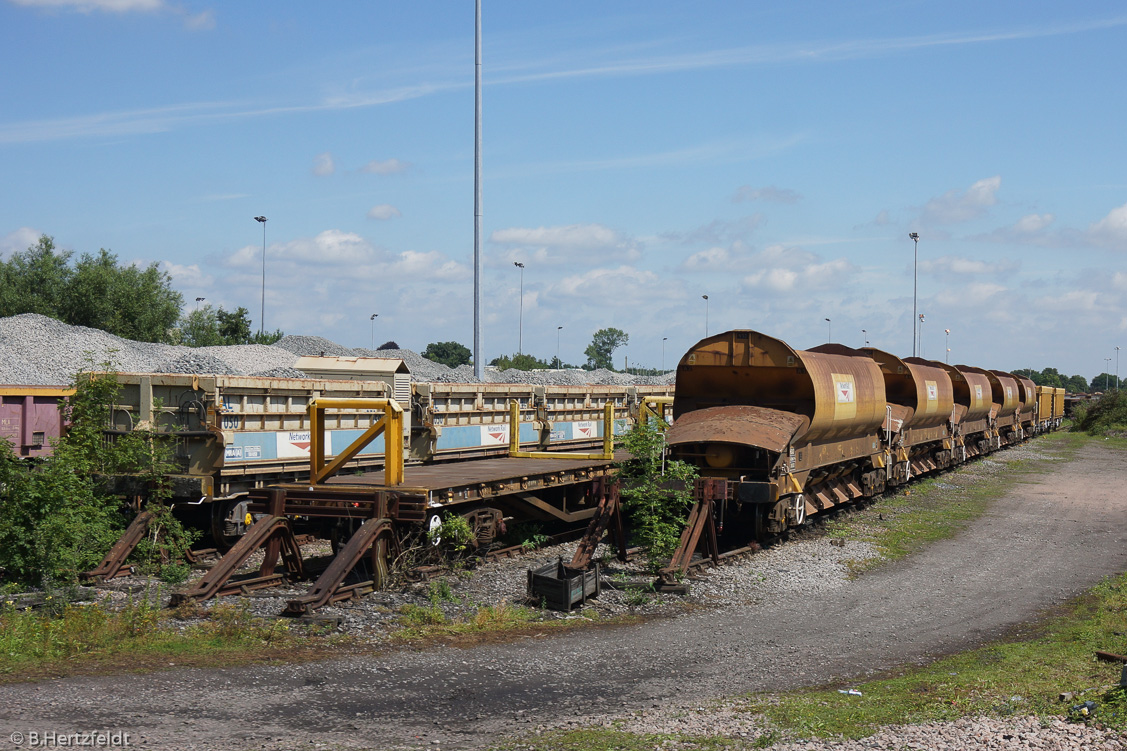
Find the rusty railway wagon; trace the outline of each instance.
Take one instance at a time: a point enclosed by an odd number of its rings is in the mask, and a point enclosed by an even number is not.
[[[243,376],[128,373],[113,374],[121,388],[113,409],[109,437],[149,428],[173,439],[177,471],[170,477],[175,508],[194,524],[210,531],[219,548],[228,548],[245,532],[249,492],[272,485],[305,481],[309,475],[311,438],[309,408],[317,399],[394,398],[404,411],[401,427],[405,462],[411,466],[507,456],[509,452],[510,404],[517,403],[520,413],[520,442],[576,451],[600,445],[603,435],[603,409],[609,403],[614,409],[613,431],[622,432],[642,399],[672,395],[670,386],[553,386],[498,384],[412,383],[403,361],[377,358],[306,358],[298,363],[319,377],[301,378],[267,378]],[[382,417],[376,409],[354,408],[327,412],[325,452],[331,459]],[[381,470],[385,463],[384,437],[378,437],[352,456],[344,469],[352,473]],[[112,477],[114,491],[127,496],[143,496],[145,487],[132,476]]]
[[[781,340],[752,330],[733,330],[700,341],[679,361],[673,407],[674,422],[666,437],[673,456],[700,467],[701,476],[695,487],[696,503],[666,578],[685,571],[702,540],[714,561],[746,541],[765,541],[805,523],[809,516],[843,504],[863,501],[926,473],[943,469],[1023,440],[1060,424],[1053,411],[1055,393],[1039,400],[1033,381],[1006,372],[897,356],[874,348],[856,349],[831,343],[807,350],[796,350]]]
[[[342,586],[344,579],[363,559],[371,576],[363,586],[376,589],[385,583],[389,565],[403,547],[451,514],[467,518],[479,545],[491,543],[511,521],[559,522],[573,526],[608,512],[615,490],[609,476],[615,457],[612,440],[643,414],[657,413],[671,400],[666,387],[554,387],[477,384],[416,384],[415,393],[427,397],[404,408],[392,396],[371,397],[372,391],[349,394],[348,382],[325,381],[318,393],[306,392],[302,421],[290,428],[304,430],[305,470],[299,481],[282,481],[250,487],[236,506],[243,529],[208,574],[190,590],[177,594],[177,599],[197,600],[311,577],[299,548],[302,534],[333,540],[335,557],[308,598],[293,606],[298,613],[356,594],[357,589]],[[89,579],[113,578],[130,570],[125,560],[144,534],[151,516],[141,511],[99,567],[83,575]],[[420,417],[432,460],[411,462],[418,434],[407,426],[412,413]],[[231,578],[250,556],[261,548],[265,553],[259,576]],[[176,416],[182,408],[141,408],[142,422],[159,422],[160,409]],[[453,460],[442,461],[443,433],[454,432]],[[189,410],[205,422],[214,420],[206,406]],[[357,465],[358,456],[376,456],[379,465]],[[296,419],[295,403],[278,413]],[[596,440],[602,450],[584,453]],[[286,572],[274,570],[281,559]],[[141,377],[141,383],[153,383],[153,377]],[[300,388],[291,382],[274,386]],[[349,443],[338,440],[344,431]]]

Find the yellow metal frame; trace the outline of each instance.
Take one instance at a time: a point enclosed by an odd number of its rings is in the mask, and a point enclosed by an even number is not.
[[[641,398],[639,402],[637,423],[638,425],[647,424],[651,417],[657,422],[657,428],[663,431],[667,429],[669,425],[665,418],[665,408],[672,405],[674,401],[674,397],[670,396],[650,396]],[[650,408],[651,404],[655,405],[658,409]]]
[[[397,486],[404,482],[403,408],[392,398],[348,398],[343,399],[317,399],[310,402],[308,409],[311,433],[310,456],[310,482],[316,485],[335,474],[373,440],[382,433],[385,437],[385,472],[384,485]],[[385,415],[367,430],[331,461],[327,461],[325,453],[327,446],[324,415],[326,409],[382,409]]]
[[[519,435],[520,421],[520,407],[517,401],[510,401],[509,438],[509,456],[515,458],[606,460],[614,459],[613,439],[614,415],[614,403],[609,401],[604,405],[604,420],[603,453],[550,452],[540,451],[531,452],[521,451]]]
[[[0,395],[5,396],[49,396],[68,397],[75,395],[75,389],[72,387],[40,386],[0,386]]]

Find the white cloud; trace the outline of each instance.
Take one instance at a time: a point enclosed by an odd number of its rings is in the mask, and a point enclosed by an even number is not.
[[[36,244],[43,233],[29,227],[22,227],[0,238],[0,259],[5,259],[9,257],[14,253],[24,251]]]
[[[821,262],[817,255],[796,247],[773,245],[749,257],[748,261],[755,270],[742,279],[742,285],[747,288],[778,292],[832,288],[847,285],[849,277],[857,271],[856,267],[846,259],[842,258]]]
[[[791,204],[797,203],[803,197],[798,192],[788,189],[772,186],[757,188],[745,185],[738,188],[732,198],[732,202],[751,201],[764,201]]]
[[[335,165],[331,152],[324,152],[315,156],[312,170],[314,175],[321,176],[325,176],[332,175],[335,171]]]
[[[359,170],[365,173],[385,175],[405,172],[412,164],[393,158],[381,161],[377,160],[370,161]]]
[[[359,264],[373,261],[376,255],[374,247],[359,235],[334,229],[324,231],[312,238],[300,238],[287,242],[270,244],[266,250],[267,266],[276,261],[307,262],[319,267],[338,264]],[[262,264],[261,247],[252,245],[240,249],[228,258],[225,265],[252,268]]]
[[[401,210],[389,204],[381,204],[375,206],[367,212],[367,217],[379,220],[388,220],[393,218],[397,218],[402,216]]]
[[[921,272],[936,275],[967,275],[980,276],[988,274],[1008,273],[1016,270],[1019,264],[1006,259],[993,263],[989,263],[980,259],[971,259],[958,256],[949,255],[921,261],[919,265]]]
[[[1090,226],[1087,233],[1092,242],[1098,245],[1108,245],[1122,247],[1127,244],[1127,203],[1110,211],[1104,218]]]
[[[694,271],[727,270],[731,266],[733,259],[732,255],[726,247],[713,247],[706,250],[696,252],[689,256],[682,264],[683,270]]]
[[[87,14],[98,12],[123,14],[136,12],[147,13],[163,12],[182,17],[186,29],[193,31],[211,30],[216,27],[215,14],[211,9],[194,14],[179,5],[170,4],[162,0],[9,0],[18,5],[48,10],[61,10]]]
[[[121,13],[140,11],[149,12],[163,10],[166,6],[163,0],[10,0],[15,4],[27,7],[48,8],[53,9],[58,8],[86,13],[97,11]]]
[[[203,272],[198,264],[184,265],[177,264],[167,261],[161,261],[159,265],[160,270],[168,274],[174,282],[173,286],[178,289],[199,289],[211,286],[214,282],[214,277]]]
[[[587,305],[598,307],[630,308],[656,300],[668,290],[668,283],[655,273],[625,265],[614,268],[599,268],[563,278],[545,293],[555,298],[569,298],[587,301]]]
[[[574,262],[584,258],[596,258],[602,261],[609,257],[617,261],[632,261],[641,256],[638,242],[612,229],[600,224],[577,224],[564,226],[529,228],[509,228],[496,230],[490,234],[490,242],[509,247],[505,260],[516,260],[522,258],[533,258],[538,261],[548,263]]]
[[[997,203],[996,194],[1000,188],[1001,180],[999,175],[976,182],[964,191],[951,190],[941,196],[929,200],[921,212],[921,220],[926,224],[948,224],[964,222],[982,216],[989,207]]]
[[[195,31],[213,30],[216,26],[215,13],[209,9],[200,13],[194,15],[190,14],[185,14],[184,22],[185,28]]]
[[[1053,214],[1047,213],[1045,214],[1033,214],[1027,215],[1018,220],[1013,227],[1014,231],[1020,233],[1032,233],[1039,232],[1049,226],[1053,222],[1055,218]]]

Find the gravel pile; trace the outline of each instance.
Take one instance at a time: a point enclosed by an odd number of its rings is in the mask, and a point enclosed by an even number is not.
[[[307,377],[293,366],[301,356],[381,357],[404,360],[415,382],[478,383],[471,365],[452,369],[407,349],[374,350],[363,348],[351,349],[320,336],[287,335],[273,345],[240,345],[197,348],[131,341],[94,329],[73,326],[33,313],[0,319],[0,384],[33,385],[64,385],[72,382],[74,374],[83,370],[108,368],[124,372],[159,372],[192,374],[265,375],[271,377]],[[486,367],[482,382],[492,383],[548,385],[594,385],[672,384],[673,374],[659,377],[633,376],[606,370],[501,371]]]
[[[322,337],[316,336],[286,335],[272,346],[286,350],[298,356],[345,356],[350,357],[358,355],[355,351]]]
[[[250,374],[251,376],[267,378],[308,378],[309,376],[303,371],[290,367],[279,367],[255,372]]]
[[[154,372],[185,374],[207,374],[232,375],[236,373],[226,363],[217,357],[203,352],[192,352],[178,358],[174,361],[161,363],[155,366]]]

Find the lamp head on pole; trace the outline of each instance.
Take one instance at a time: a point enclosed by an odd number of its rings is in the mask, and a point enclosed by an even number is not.
[[[526,265],[520,262],[514,262],[514,266],[524,269]]]
[[[374,313],[370,315],[370,320],[374,321],[375,318],[378,317],[378,313]]]
[[[264,216],[257,216],[253,218],[258,222],[265,224],[267,222],[267,218]]]
[[[913,232],[909,233],[909,238],[916,242],[918,242],[919,236],[920,235],[916,232]]]

